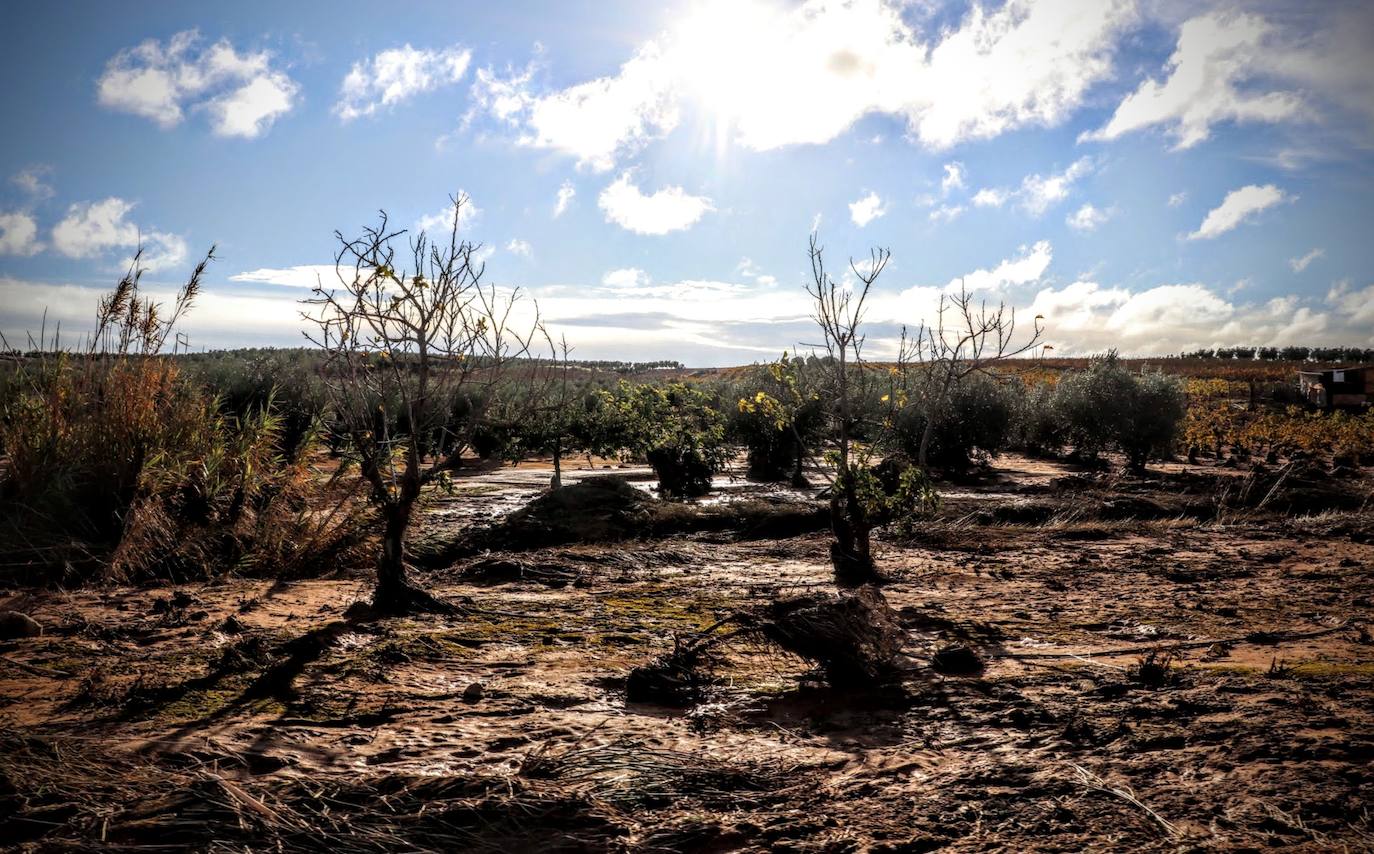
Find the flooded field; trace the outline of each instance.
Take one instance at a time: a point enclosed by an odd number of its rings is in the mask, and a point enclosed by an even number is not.
[[[833,589],[826,531],[765,538],[719,526],[669,536],[486,551],[425,571],[423,581],[464,613],[368,621],[345,614],[370,588],[365,574],[293,582],[240,579],[184,587],[17,594],[2,605],[30,612],[46,629],[40,638],[4,643],[0,668],[1,782],[14,809],[0,819],[0,834],[14,843],[149,846],[169,837],[208,846],[191,815],[221,822],[217,844],[250,848],[272,839],[305,850],[312,829],[349,827],[356,850],[412,849],[921,851],[1023,849],[1031,839],[1052,850],[1363,849],[1374,843],[1367,807],[1374,747],[1374,652],[1367,624],[1374,587],[1374,523],[1367,509],[1234,514],[1200,512],[1200,473],[1174,466],[1146,481],[1087,476],[1056,464],[1009,456],[979,482],[947,487],[939,514],[910,538],[879,543],[882,592],[905,631],[900,678],[868,689],[832,688],[806,660],[757,642],[726,643],[701,698],[683,706],[628,702],[626,674],[731,614],[791,594]],[[447,541],[529,502],[549,485],[543,464],[472,472],[425,510],[422,535]],[[764,495],[793,505],[813,495],[722,478],[707,505],[730,507]],[[956,647],[975,653],[971,667],[947,667],[938,654]],[[57,774],[40,791],[14,776],[28,768]],[[649,488],[646,468],[612,470]],[[606,469],[565,470],[565,485]],[[474,574],[494,562],[515,572]]]

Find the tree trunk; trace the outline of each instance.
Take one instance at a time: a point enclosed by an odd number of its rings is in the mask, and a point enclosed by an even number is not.
[[[862,508],[858,503],[852,482],[847,476],[840,496],[832,494],[830,506],[832,527],[836,540],[831,547],[830,553],[836,585],[843,587],[856,587],[868,584],[882,583],[871,556],[870,530]]]
[[[925,472],[929,472],[928,459],[929,446],[933,433],[934,419],[931,413],[927,413],[918,452],[918,466]]]
[[[791,429],[794,442],[794,452],[793,467],[790,482],[794,488],[802,489],[811,486],[804,475],[804,464],[805,450],[801,435],[793,422]]]
[[[551,489],[558,489],[562,487],[561,478],[561,441],[556,441],[553,450],[553,457],[554,473],[550,483]]]
[[[382,550],[377,569],[377,585],[373,600],[379,603],[383,600],[393,598],[398,591],[407,585],[407,581],[404,560],[404,541],[410,513],[409,508],[399,504],[387,504],[382,507],[384,523]]]
[[[459,612],[456,607],[439,599],[409,581],[404,558],[404,543],[413,503],[388,503],[383,505],[384,528],[382,548],[377,570],[377,583],[374,591],[372,607],[378,614],[395,615],[423,612],[428,613],[453,614]]]

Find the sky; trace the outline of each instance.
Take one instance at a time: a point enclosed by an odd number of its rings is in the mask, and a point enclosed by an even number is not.
[[[512,291],[583,359],[677,359],[695,367],[759,362],[816,339],[806,295],[808,237],[815,231],[837,276],[875,245],[891,249],[892,262],[875,285],[866,320],[873,355],[892,349],[902,327],[932,321],[942,296],[966,287],[978,300],[1014,307],[1024,327],[1039,314],[1055,352],[1159,355],[1224,344],[1374,346],[1374,5],[1363,1],[1212,3],[1165,0],[1012,0],[984,3],[882,0],[683,0],[679,2],[410,2],[401,8],[349,2],[121,3],[8,1],[0,157],[0,329],[12,347],[59,326],[68,345],[90,326],[96,304],[142,245],[145,291],[168,299],[211,245],[218,246],[201,298],[181,329],[193,348],[303,345],[300,299],[332,276],[337,231],[354,237],[384,209],[398,228],[436,229],[453,194],[470,197],[462,231],[482,246],[487,282]]]

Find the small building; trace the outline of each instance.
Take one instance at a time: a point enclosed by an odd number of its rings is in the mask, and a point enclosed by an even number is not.
[[[1323,409],[1346,408],[1360,408],[1368,406],[1374,401],[1374,366],[1335,368],[1317,371],[1300,371],[1298,375],[1300,392],[1308,402]]]

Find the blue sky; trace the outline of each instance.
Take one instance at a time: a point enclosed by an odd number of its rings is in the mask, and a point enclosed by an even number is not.
[[[184,328],[195,347],[301,344],[298,302],[332,258],[335,228],[352,235],[382,207],[402,227],[425,228],[459,190],[476,206],[466,233],[485,244],[490,281],[522,290],[583,358],[674,358],[698,365],[755,362],[811,338],[804,293],[807,235],[817,227],[835,266],[880,244],[894,253],[869,312],[873,349],[889,347],[901,324],[929,319],[941,294],[963,282],[982,297],[1042,315],[1057,352],[1163,353],[1216,344],[1374,344],[1374,241],[1368,240],[1374,185],[1374,12],[1366,3],[1203,3],[1084,0],[997,3],[689,1],[677,3],[418,3],[383,12],[374,4],[8,3],[4,142],[0,147],[0,330],[15,345],[46,316],[75,337],[141,238],[150,262],[148,288],[168,294],[210,244],[220,246],[204,297]]]

